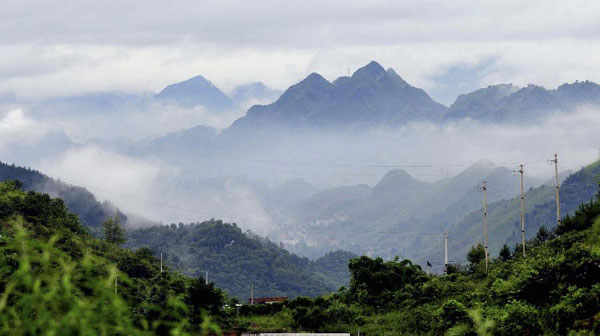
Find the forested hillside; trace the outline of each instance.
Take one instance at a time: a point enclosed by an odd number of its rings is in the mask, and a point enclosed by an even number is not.
[[[292,331],[349,332],[370,336],[431,335],[599,335],[600,329],[600,201],[596,199],[581,206],[575,215],[565,217],[561,225],[554,230],[542,227],[528,243],[527,257],[522,256],[520,246],[512,250],[506,246],[499,255],[494,255],[487,273],[484,258],[485,252],[481,245],[472,248],[467,255],[470,264],[464,266],[449,264],[446,275],[428,275],[418,266],[407,260],[384,261],[380,258],[373,259],[365,256],[350,261],[351,282],[349,287],[341,289],[338,293],[313,299],[301,298],[283,304],[270,307],[250,307],[237,318],[237,324],[256,331]]]
[[[210,280],[233,296],[244,300],[250,297],[251,286],[253,283],[255,296],[314,296],[334,291],[341,286],[348,284],[349,274],[343,271],[351,258],[356,255],[339,251],[312,262],[307,258],[298,257],[266,239],[241,230],[236,224],[226,224],[215,219],[208,222],[162,226],[156,226],[129,231],[127,237],[128,241],[125,246],[133,249],[149,247],[157,256],[162,252],[164,262],[185,274],[193,277],[204,276],[208,270]]]
[[[407,335],[591,335],[600,333],[600,202],[597,198],[580,206],[578,211],[564,219],[557,229],[541,228],[527,244],[527,257],[523,256],[519,246],[512,250],[507,246],[493,258],[487,272],[482,245],[473,247],[466,256],[469,262],[466,266],[450,264],[445,275],[428,274],[408,260],[385,260],[363,256],[349,261],[350,283],[335,293],[312,298],[300,297],[273,305],[244,305],[234,310],[224,294],[201,277],[191,278],[170,271],[167,266],[163,272],[152,250],[143,248],[133,251],[120,248],[119,244],[92,238],[61,201],[39,193],[21,191],[16,181],[0,184],[0,291],[0,334],[140,334],[179,335],[209,332],[219,335],[226,331],[290,331],[359,332],[366,336]],[[186,246],[178,232],[210,232],[211,226],[219,229],[216,235],[197,235],[196,239],[206,242],[209,247],[202,251],[207,254],[239,245],[239,251],[248,255],[245,259],[262,272],[274,271],[278,277],[300,269],[286,269],[285,254],[275,253],[278,247],[266,241],[247,237],[235,226],[214,221],[202,224],[150,228],[166,237],[162,242]],[[337,261],[351,256],[338,251],[308,265],[314,269],[340,273]],[[225,261],[214,255],[219,266],[244,262],[242,258]],[[301,274],[292,276],[293,280],[313,283],[312,279]],[[137,230],[139,240],[149,231]],[[222,246],[223,239],[237,238]],[[296,265],[307,261],[296,257]],[[270,249],[260,249],[259,244],[264,244]],[[161,239],[148,235],[149,241]],[[257,250],[259,259],[252,256]]]
[[[109,202],[100,203],[91,192],[82,187],[72,186],[53,179],[35,170],[30,169],[7,164],[0,162],[0,181],[17,180],[22,183],[23,190],[30,191],[36,191],[46,193],[53,197],[58,197],[62,199],[69,210],[77,214],[82,225],[89,227],[93,233],[98,233],[99,228],[103,220],[118,213],[122,222],[126,221],[127,217]]]
[[[491,253],[497,253],[505,242],[511,246],[521,242],[520,211],[520,198],[516,197],[508,200],[503,200],[489,204],[488,209],[490,244],[489,243]],[[568,176],[560,186],[561,215],[573,214],[581,204],[589,202],[596,194],[600,180],[600,160]],[[525,192],[525,211],[526,235],[528,239],[533,237],[540,227],[545,226],[549,228],[555,228],[556,222],[555,189],[554,185],[544,185],[537,188],[533,188]],[[449,243],[451,253],[450,260],[461,260],[472,244],[482,240],[482,210],[478,209],[469,214],[459,223],[448,229],[450,236]]]
[[[21,335],[112,335],[116,334],[129,335],[180,335],[184,333],[198,333],[202,330],[219,332],[218,326],[210,321],[210,315],[215,322],[226,312],[221,309],[226,297],[212,285],[205,285],[203,278],[193,279],[166,270],[161,272],[159,263],[148,249],[140,249],[134,252],[90,236],[74,214],[70,213],[60,199],[53,199],[44,194],[20,191],[18,182],[0,182],[0,290],[2,294],[0,302],[0,334]]]

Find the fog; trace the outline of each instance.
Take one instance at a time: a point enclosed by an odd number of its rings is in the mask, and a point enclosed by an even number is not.
[[[44,118],[35,119],[23,109],[12,108],[0,114],[0,160],[31,167],[67,183],[86,187],[101,200],[109,200],[124,211],[167,223],[199,221],[214,218],[236,223],[262,235],[272,234],[294,220],[283,206],[308,197],[315,192],[339,186],[363,183],[373,186],[390,170],[401,168],[417,179],[428,181],[438,181],[450,178],[482,159],[514,170],[519,163],[525,164],[525,176],[546,179],[552,176],[553,168],[546,163],[556,152],[559,156],[560,170],[575,170],[596,160],[600,143],[600,112],[592,107],[582,107],[569,113],[553,115],[538,123],[527,125],[480,124],[469,119],[443,125],[424,123],[415,123],[394,129],[376,129],[338,132],[309,130],[295,133],[271,133],[257,142],[239,145],[235,148],[189,152],[181,150],[128,152],[98,143],[65,142],[63,137],[49,136],[61,132],[75,139],[89,127],[118,123],[115,114],[95,116],[90,120],[76,117],[66,119],[58,126],[55,120]],[[130,124],[114,126],[114,136],[135,138],[141,134],[162,133],[159,112],[139,113],[135,110],[132,115],[118,117]],[[292,183],[284,194],[276,194],[284,181],[301,178],[314,186],[310,191],[302,180]],[[178,127],[193,126],[194,120],[184,124],[183,116]],[[134,148],[145,146],[131,139]],[[166,123],[164,130],[176,125]],[[41,149],[55,147],[55,151]]]

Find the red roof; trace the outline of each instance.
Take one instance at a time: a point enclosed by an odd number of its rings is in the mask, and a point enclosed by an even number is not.
[[[283,302],[289,299],[289,297],[263,297],[261,298],[254,298],[254,304],[266,303]],[[250,300],[249,298],[248,303],[251,303],[251,299]]]

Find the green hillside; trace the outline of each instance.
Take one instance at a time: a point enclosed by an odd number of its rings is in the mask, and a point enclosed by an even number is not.
[[[180,335],[218,328],[216,324],[210,322],[211,314],[214,321],[222,321],[225,295],[212,285],[204,285],[204,278],[192,279],[167,270],[160,272],[159,264],[148,249],[140,249],[134,252],[92,237],[80,223],[75,215],[69,212],[61,199],[52,199],[48,195],[20,190],[18,182],[0,182],[0,292],[0,334],[21,335],[114,335]]]
[[[0,162],[0,181],[15,180],[21,182],[23,190],[30,191],[36,191],[46,193],[53,197],[58,197],[62,199],[69,210],[77,214],[82,225],[89,227],[92,233],[99,234],[99,229],[103,220],[118,213],[121,222],[125,222],[128,218],[114,206],[108,202],[101,203],[96,199],[94,195],[84,188],[75,186],[68,185],[60,181],[55,180],[35,170],[30,169],[7,164]]]
[[[509,249],[492,261],[486,274],[482,248],[474,248],[467,254],[468,266],[450,264],[447,275],[427,274],[417,265],[408,260],[385,261],[364,256],[352,259],[347,266],[351,281],[335,293],[312,298],[299,297],[280,304],[232,307],[225,294],[201,277],[190,278],[167,269],[162,273],[152,250],[142,248],[132,251],[92,237],[60,200],[39,193],[21,191],[17,182],[0,183],[0,334],[23,335],[47,334],[62,335],[124,334],[129,335],[165,335],[220,334],[224,331],[360,332],[366,336],[418,335],[596,335],[600,332],[600,200],[596,199],[580,206],[555,229],[541,229],[529,242],[528,257]],[[294,256],[285,257],[285,252],[267,241],[245,235],[236,226],[213,221],[201,224],[149,228],[154,231],[146,239],[166,242],[186,247],[185,235],[198,232],[194,239],[202,242],[203,252],[212,256],[219,266],[243,264],[257,268],[260,274],[271,271],[277,276],[314,283],[306,274],[290,275],[303,263],[322,277],[341,273],[338,262],[352,255],[338,251],[312,263]],[[567,181],[577,182],[585,176],[594,176],[596,167],[589,167]],[[244,259],[223,250],[236,246],[238,240],[221,243],[233,237],[239,239],[238,252],[247,254]],[[565,196],[565,205],[574,203],[567,195],[586,195],[580,184]],[[136,230],[140,241],[148,231]],[[257,274],[252,269],[246,268],[247,274]],[[177,261],[167,252],[167,260]],[[219,259],[220,253],[230,258]]]
[[[520,198],[517,197],[509,200],[504,200],[492,203],[488,205],[489,221],[489,245],[491,254],[497,254],[505,242],[511,246],[521,243],[520,210]],[[597,192],[600,179],[600,162],[596,162],[568,176],[560,186],[560,192],[561,212],[563,216],[574,213],[581,204],[589,202]],[[554,228],[556,224],[555,186],[542,186],[537,188],[532,188],[525,193],[525,211],[526,239],[533,237],[540,227]],[[449,252],[451,260],[461,260],[470,247],[482,241],[482,210],[480,209],[471,213],[456,225],[448,229],[449,233]]]
[[[525,335],[600,335],[600,200],[596,199],[581,206],[578,211],[564,219],[562,225],[554,230],[541,230],[528,242],[529,250],[527,257],[522,256],[519,249],[512,251],[508,250],[500,257],[493,259],[486,274],[483,247],[473,248],[467,255],[470,264],[463,266],[450,264],[447,275],[428,275],[418,266],[407,260],[384,261],[380,258],[374,259],[365,256],[352,260],[349,265],[351,280],[349,287],[340,289],[336,294],[313,299],[301,298],[267,309],[249,307],[236,318],[236,323],[254,331],[288,331],[347,332],[370,336],[427,335],[495,335],[502,336]],[[573,201],[565,199],[567,204]]]
[[[162,252],[164,262],[187,275],[194,277],[203,276],[207,270],[209,279],[232,295],[244,300],[250,297],[251,285],[254,284],[255,296],[296,296],[300,295],[313,296],[337,290],[340,286],[348,284],[349,274],[340,270],[345,269],[349,261],[354,255],[341,252],[313,262],[306,258],[298,257],[266,239],[243,231],[234,224],[226,224],[215,219],[207,222],[164,226],[156,226],[128,231],[128,241],[125,246],[134,249],[148,246],[157,256]]]

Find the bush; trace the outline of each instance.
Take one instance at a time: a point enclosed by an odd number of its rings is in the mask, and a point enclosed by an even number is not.
[[[542,328],[539,319],[539,315],[536,308],[523,302],[515,300],[504,306],[504,315],[499,323],[497,330],[498,335],[514,336],[515,335],[542,335]]]

